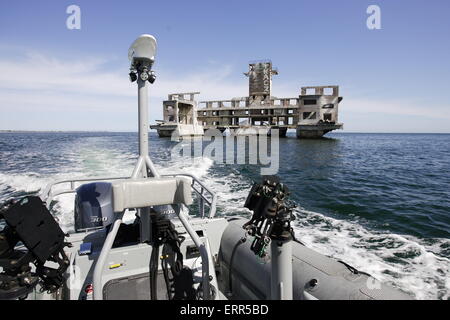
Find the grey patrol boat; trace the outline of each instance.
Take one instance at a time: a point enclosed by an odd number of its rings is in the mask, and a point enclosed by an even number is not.
[[[131,82],[137,82],[139,114],[139,157],[131,177],[108,177],[65,180],[52,183],[37,197],[30,196],[5,203],[0,210],[0,218],[3,222],[0,232],[0,299],[42,299],[123,300],[172,299],[197,300],[251,299],[319,300],[324,299],[411,299],[407,294],[379,282],[368,274],[357,270],[349,265],[311,250],[295,238],[291,225],[293,208],[288,199],[289,191],[276,177],[263,177],[262,181],[254,184],[244,205],[253,212],[252,219],[216,217],[217,195],[195,177],[188,174],[160,175],[149,157],[148,132],[148,86],[156,80],[152,69],[156,48],[156,39],[150,35],[141,35],[131,46],[129,52]],[[75,231],[65,235],[49,211],[58,197],[64,194],[75,194],[74,213]],[[135,216],[133,223],[125,223],[124,216]]]

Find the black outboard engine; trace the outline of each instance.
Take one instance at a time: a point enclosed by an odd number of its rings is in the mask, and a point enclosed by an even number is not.
[[[112,184],[105,182],[94,182],[96,183],[83,184],[76,191],[74,216],[75,226],[75,231],[77,232],[88,229],[105,227],[113,223],[114,219],[114,216],[112,200]]]

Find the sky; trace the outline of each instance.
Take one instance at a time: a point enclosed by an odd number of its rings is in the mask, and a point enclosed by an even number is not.
[[[339,85],[343,100],[340,105],[339,121],[344,123],[344,132],[415,132],[450,133],[450,103],[448,97],[450,81],[450,0],[371,0],[324,0],[268,1],[264,0],[118,1],[83,0],[33,1],[0,1],[0,130],[137,131],[137,87],[128,80],[129,64],[127,54],[130,45],[140,34],[147,33],[156,36],[158,47],[154,69],[158,78],[149,91],[150,124],[162,118],[162,102],[170,92],[201,91],[200,100],[229,98],[248,95],[248,80],[243,74],[252,60],[271,59],[280,74],[273,77],[272,95],[278,97],[297,97],[302,86],[321,85]],[[380,7],[381,29],[370,30],[366,23],[369,16],[367,9],[371,4]],[[80,29],[68,29],[66,23],[71,14],[65,11],[71,4],[80,7]]]

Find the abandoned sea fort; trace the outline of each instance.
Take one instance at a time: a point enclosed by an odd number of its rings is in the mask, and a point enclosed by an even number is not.
[[[272,85],[272,76],[279,74],[270,61],[266,60],[249,63],[249,70],[245,74],[249,80],[249,97],[238,97],[227,100],[196,101],[195,96],[201,92],[172,93],[168,95],[168,100],[163,102],[163,120],[158,120],[156,125],[150,125],[151,129],[156,129],[160,137],[169,137],[174,133],[180,136],[200,136],[208,129],[229,130],[235,135],[270,134],[272,129],[278,129],[280,137],[286,136],[287,129],[295,129],[297,138],[319,138],[330,131],[343,128],[343,124],[338,122],[338,114],[339,104],[343,98],[339,96],[339,85],[323,86],[301,87],[300,94],[296,97],[279,98],[271,95]]]

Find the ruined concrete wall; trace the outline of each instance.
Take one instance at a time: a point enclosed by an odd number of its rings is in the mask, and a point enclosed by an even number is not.
[[[324,122],[329,123],[338,123],[338,107],[339,103],[342,99],[339,95],[339,86],[320,86],[318,87],[301,87],[301,94],[299,97],[299,124],[312,124]]]

